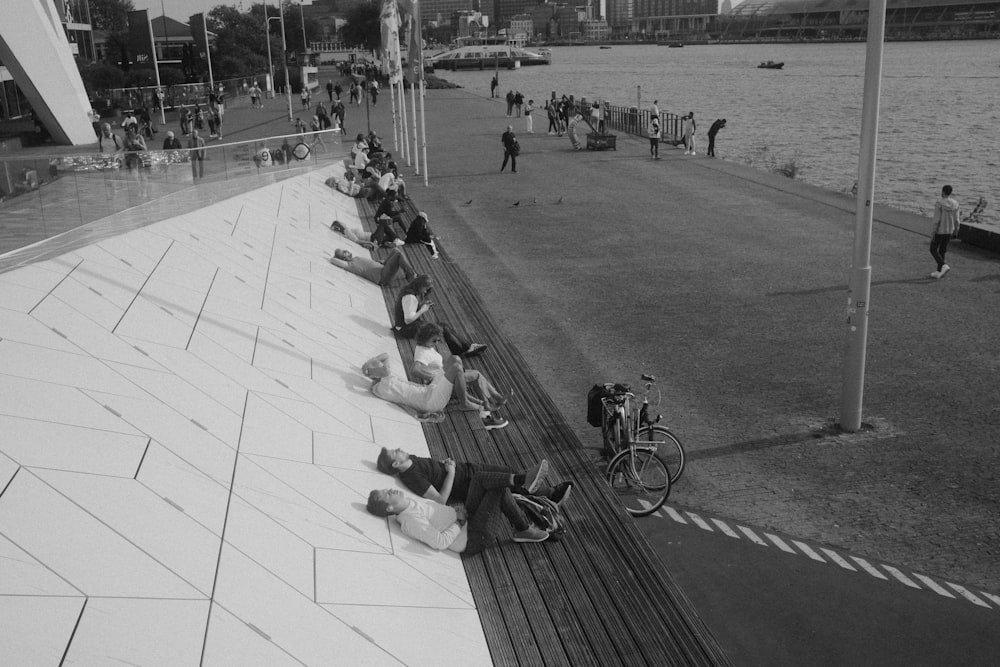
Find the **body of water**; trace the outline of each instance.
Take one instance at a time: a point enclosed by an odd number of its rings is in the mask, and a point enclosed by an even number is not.
[[[499,71],[501,94],[513,88],[539,104],[554,92],[625,105],[640,103],[645,109],[657,98],[661,111],[680,114],[693,111],[698,122],[699,152],[703,154],[708,141],[704,133],[716,118],[727,118],[727,126],[717,137],[718,158],[764,167],[769,160],[779,165],[794,159],[802,181],[838,191],[849,191],[857,178],[865,57],[865,43],[686,46],[680,49],[662,46],[554,47],[552,65]],[[1000,52],[995,41],[888,43],[884,48],[875,200],[906,210],[930,214],[943,184],[950,183],[967,212],[981,195],[989,200],[985,220],[1000,223]],[[492,71],[438,72],[446,79],[488,96]],[[763,60],[785,61],[784,70],[756,69]],[[536,131],[547,126],[546,120],[536,119]],[[514,130],[523,132],[523,121]]]

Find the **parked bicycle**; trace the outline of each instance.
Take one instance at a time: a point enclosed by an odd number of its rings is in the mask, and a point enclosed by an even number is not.
[[[605,451],[612,455],[606,471],[606,478],[631,515],[646,516],[660,508],[668,496],[672,485],[680,478],[685,466],[685,452],[678,438],[667,428],[659,424],[662,415],[651,416],[649,396],[656,388],[656,406],[661,402],[655,376],[643,374],[644,390],[641,405],[636,406],[635,395],[628,384],[604,383],[600,398],[600,422]]]

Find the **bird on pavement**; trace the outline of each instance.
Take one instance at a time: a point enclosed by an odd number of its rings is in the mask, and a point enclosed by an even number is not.
[[[471,199],[469,200],[463,204],[463,206],[467,206],[471,205],[471,204],[473,200]]]
[[[513,203],[511,206],[514,207],[518,207],[520,204],[520,200],[517,200],[519,201]]]
[[[563,202],[563,198],[562,196],[554,203],[556,204],[560,204]]]

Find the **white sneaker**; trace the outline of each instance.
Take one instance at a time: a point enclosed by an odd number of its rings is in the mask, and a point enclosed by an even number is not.
[[[942,275],[942,273],[937,271],[936,271],[929,273],[929,277],[936,279],[939,279]]]
[[[948,264],[944,264],[941,269],[938,277],[942,277],[950,270],[950,266]]]

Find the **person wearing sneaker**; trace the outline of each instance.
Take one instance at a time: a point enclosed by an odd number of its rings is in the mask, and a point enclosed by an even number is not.
[[[935,216],[931,234],[930,252],[937,263],[937,270],[929,274],[931,278],[940,279],[950,270],[950,266],[944,261],[950,239],[958,232],[960,219],[960,207],[958,202],[951,197],[953,190],[952,186],[946,184],[942,189],[941,198],[935,205]]]
[[[382,473],[399,478],[406,488],[423,498],[444,504],[451,502],[464,502],[467,497],[472,478],[479,472],[497,472],[509,475],[512,492],[524,495],[543,495],[559,505],[567,502],[572,490],[572,482],[561,482],[554,487],[545,482],[548,466],[545,460],[520,474],[507,466],[481,463],[455,462],[450,459],[440,460],[410,454],[400,448],[389,449],[383,446],[376,461],[376,467]]]
[[[410,381],[393,374],[388,353],[383,353],[365,362],[362,367],[362,373],[373,381],[370,391],[378,397],[414,410],[422,421],[440,422],[444,419],[442,413],[455,391],[465,392],[464,365],[459,357],[451,356],[444,362],[444,372],[436,374],[428,384]],[[487,430],[507,426],[506,420],[484,409],[479,412]],[[460,400],[468,400],[468,394],[459,395]],[[502,426],[491,426],[491,424],[502,424]]]
[[[513,542],[543,542],[549,538],[548,532],[532,524],[514,499],[511,492],[511,476],[502,472],[479,472],[472,477],[465,504],[453,507],[428,500],[408,498],[400,489],[373,490],[368,496],[367,509],[371,514],[381,517],[394,516],[404,534],[438,550],[449,550],[470,555],[478,553],[495,543],[498,513],[504,514],[514,531]]]
[[[422,322],[421,318],[435,305],[428,297],[434,286],[431,279],[427,274],[421,274],[403,288],[396,299],[393,311],[394,330],[405,338],[413,338]],[[452,354],[464,357],[471,357],[480,354],[487,349],[487,345],[468,341],[457,334],[449,325],[439,322],[445,342]]]
[[[485,417],[505,404],[513,393],[505,394],[499,391],[481,371],[465,369],[463,374],[456,378],[454,396],[459,402],[462,410],[477,410],[488,413],[480,416]],[[418,328],[414,338],[416,345],[414,349],[414,359],[410,375],[415,380],[430,384],[436,376],[444,373],[444,358],[435,348],[435,344],[443,340],[441,327],[434,322],[425,322]]]
[[[410,223],[404,240],[406,244],[416,244],[426,246],[428,251],[433,259],[439,259],[439,254],[429,224],[429,220],[428,216],[425,212],[421,211],[414,220]]]

